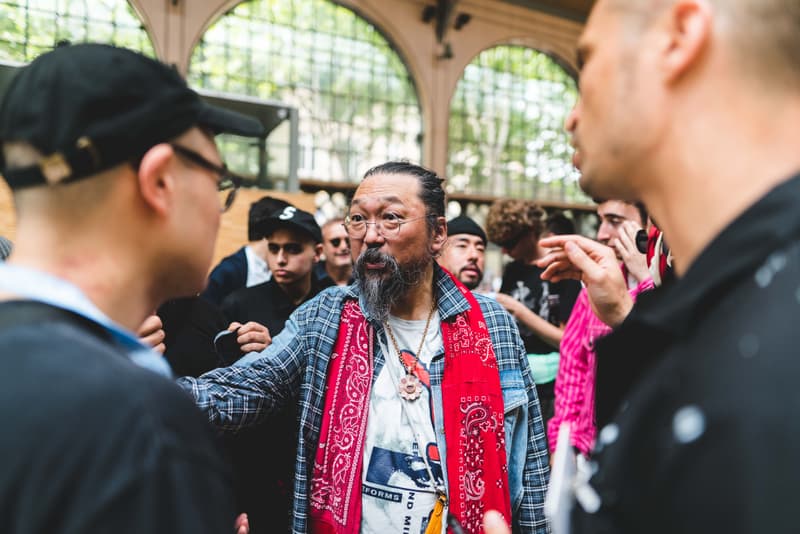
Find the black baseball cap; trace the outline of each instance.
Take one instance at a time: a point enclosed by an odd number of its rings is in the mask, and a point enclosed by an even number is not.
[[[287,206],[274,212],[264,223],[265,234],[269,236],[276,230],[280,228],[286,228],[295,229],[307,234],[313,239],[315,243],[322,243],[322,238],[321,229],[312,214],[292,206]]]
[[[460,234],[465,234],[474,235],[482,239],[482,240],[485,245],[487,241],[487,237],[483,229],[469,217],[461,215],[452,219],[447,222],[447,234],[448,236]]]
[[[292,205],[288,202],[278,198],[267,195],[252,203],[251,203],[248,214],[248,241],[256,241],[262,239],[267,235],[267,231],[264,227],[265,221],[276,211]]]
[[[124,162],[138,159],[152,146],[169,140],[196,126],[208,128],[215,134],[226,133],[244,136],[261,136],[264,128],[257,119],[207,104],[172,67],[128,49],[100,44],[78,44],[59,47],[38,57],[15,76],[0,106],[0,142],[27,142],[44,154],[43,162],[31,167],[9,170],[1,153],[0,170],[12,189],[73,181],[90,176]]]

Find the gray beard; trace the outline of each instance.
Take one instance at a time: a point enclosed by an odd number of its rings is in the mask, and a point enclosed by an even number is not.
[[[409,288],[419,283],[426,267],[432,260],[431,256],[407,266],[401,267],[394,257],[380,252],[376,249],[369,249],[356,260],[354,268],[354,276],[365,308],[364,312],[370,317],[382,323],[388,320],[390,312],[398,301],[404,296]],[[381,275],[367,274],[366,269],[366,263],[382,263],[386,266],[384,271]]]

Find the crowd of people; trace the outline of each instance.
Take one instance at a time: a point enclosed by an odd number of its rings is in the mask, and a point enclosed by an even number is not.
[[[580,99],[566,121],[583,189],[596,200],[599,225],[593,238],[577,235],[569,216],[544,210],[532,199],[501,199],[492,204],[484,227],[465,215],[446,220],[444,181],[433,171],[405,160],[382,163],[364,173],[342,217],[318,223],[313,214],[269,195],[250,205],[247,244],[209,269],[221,213],[230,207],[241,179],[226,168],[214,135],[261,136],[259,121],[206,104],[171,67],[126,49],[96,44],[69,45],[43,54],[18,73],[0,105],[0,169],[14,196],[18,222],[13,244],[0,238],[0,343],[0,413],[9,423],[0,440],[0,531],[12,534],[110,532],[249,533],[474,533],[792,532],[800,428],[795,428],[797,331],[791,318],[800,301],[799,153],[793,135],[800,120],[800,3],[774,0],[598,0],[579,41]],[[498,293],[481,293],[487,248],[494,245],[509,257]],[[561,489],[548,494],[553,461]],[[573,465],[578,473],[566,480],[562,465]]]

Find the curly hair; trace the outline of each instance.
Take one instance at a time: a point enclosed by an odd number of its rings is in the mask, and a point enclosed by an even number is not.
[[[486,221],[486,229],[489,240],[501,246],[507,243],[517,240],[525,233],[533,232],[537,237],[541,235],[545,227],[546,212],[533,201],[512,199],[495,200],[490,209]]]

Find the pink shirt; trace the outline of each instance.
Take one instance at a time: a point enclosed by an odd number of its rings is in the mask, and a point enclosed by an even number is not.
[[[555,413],[548,423],[548,440],[551,451],[556,450],[558,430],[562,422],[570,422],[572,443],[583,455],[588,455],[594,444],[597,431],[594,414],[594,406],[596,363],[594,345],[597,339],[611,333],[611,328],[601,321],[592,311],[585,287],[579,295],[566,325],[560,345],[560,356],[558,372],[555,383]],[[629,292],[635,300],[639,293],[653,288],[653,279],[647,279]]]

